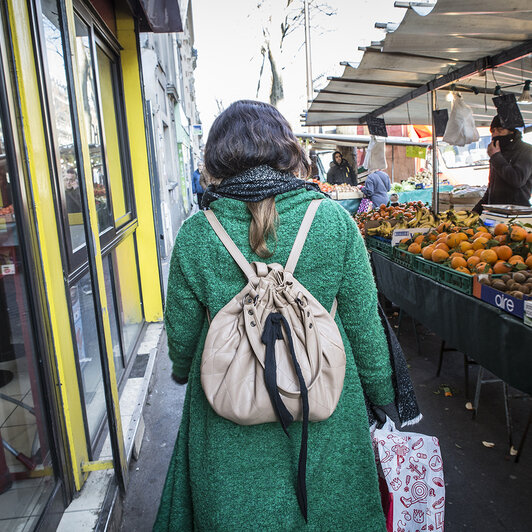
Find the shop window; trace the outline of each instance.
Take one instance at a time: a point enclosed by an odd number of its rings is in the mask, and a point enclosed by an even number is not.
[[[97,326],[89,272],[77,282],[72,284],[70,290],[71,303],[78,361],[84,399],[86,422],[91,441],[93,443],[106,414],[106,407],[103,378],[98,339]]]
[[[124,371],[125,366],[122,354],[122,344],[120,336],[117,312],[116,307],[116,299],[113,284],[111,257],[108,256],[103,259],[103,267],[105,283],[105,287],[107,296],[107,305],[111,331],[113,355],[117,380],[119,381]]]
[[[42,27],[45,49],[45,60],[47,68],[50,103],[49,110],[53,126],[57,153],[57,169],[60,197],[62,198],[63,214],[65,225],[68,229],[70,249],[73,253],[80,252],[85,245],[85,235],[83,221],[81,195],[79,179],[79,165],[74,143],[74,130],[71,115],[71,102],[68,88],[64,54],[64,45],[56,0],[42,0],[41,6],[42,18]]]
[[[46,412],[41,393],[40,375],[36,360],[36,349],[31,318],[32,312],[26,291],[27,281],[17,206],[21,204],[16,198],[17,192],[14,185],[16,177],[12,171],[7,134],[0,115],[0,504],[0,530],[32,530],[39,519],[56,486],[56,481],[52,464]],[[2,69],[0,64],[0,97],[5,104]]]
[[[102,131],[98,109],[98,102],[96,98],[96,91],[94,71],[94,61],[91,44],[89,37],[90,28],[76,14],[75,18],[77,71],[80,80],[83,115],[83,121],[85,128],[86,139],[89,145],[90,164],[98,219],[98,227],[100,234],[114,226],[109,190],[107,172],[102,143]]]
[[[108,172],[115,226],[119,227],[131,219],[131,200],[124,182],[124,165],[128,163],[124,161],[124,153],[121,149],[119,119],[115,109],[119,108],[116,88],[117,70],[116,62],[113,56],[108,54],[103,45],[97,44],[96,48],[100,91],[101,95],[103,123],[105,138],[105,146],[108,164]]]
[[[139,281],[134,239],[133,237],[125,240],[113,251],[113,261],[114,283],[123,344],[124,348],[124,353],[130,358],[143,321],[140,292],[139,287]]]

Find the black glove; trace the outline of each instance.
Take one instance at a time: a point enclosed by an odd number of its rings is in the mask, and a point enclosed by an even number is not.
[[[182,385],[187,384],[188,380],[188,377],[183,378],[177,377],[173,372],[171,375],[172,378],[177,384]]]

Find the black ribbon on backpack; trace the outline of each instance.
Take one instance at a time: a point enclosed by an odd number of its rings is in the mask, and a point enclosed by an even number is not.
[[[303,410],[303,415],[301,444],[299,456],[297,486],[296,492],[298,502],[302,515],[307,523],[307,506],[306,473],[309,415],[308,390],[305,383],[302,372],[296,357],[290,328],[286,319],[279,313],[270,313],[266,320],[263,333],[261,338],[266,347],[264,373],[266,386],[273,406],[285,433],[290,437],[287,430],[289,426],[293,421],[293,417],[284,404],[278,390],[275,351],[276,340],[283,340],[282,326],[284,326],[291,356],[299,383]]]

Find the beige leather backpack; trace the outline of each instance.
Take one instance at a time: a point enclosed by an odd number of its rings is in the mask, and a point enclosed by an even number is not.
[[[298,503],[303,516],[307,520],[306,464],[309,421],[323,421],[330,417],[337,405],[343,388],[346,360],[342,338],[334,319],[336,300],[330,313],[294,278],[293,274],[307,235],[321,200],[313,200],[307,210],[285,267],[275,263],[248,262],[229,236],[212,211],[204,211],[211,226],[248,279],[248,285],[219,311],[210,324],[203,351],[201,367],[201,383],[208,401],[217,414],[240,425],[252,425],[279,421],[288,436],[288,426],[294,419],[303,421],[296,490]]]
[[[285,427],[284,418],[302,420],[303,407],[301,394],[302,384],[308,389],[309,421],[321,421],[327,419],[336,408],[343,386],[346,359],[342,338],[334,319],[336,300],[330,313],[294,278],[293,273],[314,217],[321,200],[312,200],[302,223],[285,267],[278,264],[248,263],[211,210],[205,211],[208,220],[222,242],[249,280],[247,286],[216,314],[210,325],[203,352],[201,368],[201,381],[206,396],[213,409],[221,416],[243,425],[280,421]],[[280,416],[279,408],[285,416]]]

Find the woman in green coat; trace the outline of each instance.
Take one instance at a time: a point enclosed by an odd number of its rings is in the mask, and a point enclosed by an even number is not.
[[[243,426],[218,416],[208,403],[200,381],[202,351],[209,326],[208,315],[214,317],[246,284],[246,278],[209,224],[203,211],[185,221],[175,241],[169,276],[165,321],[175,381],[188,384],[181,423],[154,527],[154,531],[293,531],[297,530],[373,532],[385,530],[364,396],[374,405],[385,405],[395,400],[387,343],[377,309],[377,294],[364,243],[352,218],[341,206],[323,196],[315,186],[294,176],[309,173],[309,162],[286,121],[274,107],[260,102],[236,101],[214,121],[205,149],[205,167],[218,185],[209,187],[204,196],[204,205],[208,205],[247,260],[285,264],[308,205],[313,200],[322,198],[293,275],[328,310],[336,297],[338,306],[335,320],[342,337],[347,358],[343,390],[335,411],[327,420],[308,424],[308,455],[306,467],[307,519],[302,516],[296,495],[296,479],[302,422],[294,422],[289,428],[289,439],[278,422]]]

